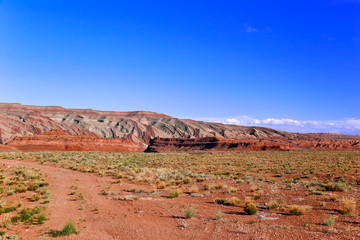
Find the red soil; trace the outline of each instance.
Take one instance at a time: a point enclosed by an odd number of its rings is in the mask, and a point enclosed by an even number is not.
[[[119,152],[139,152],[143,151],[139,148],[138,144],[132,141],[124,139],[112,139],[86,135],[70,135],[61,130],[54,130],[38,135],[34,136],[20,137],[16,137],[10,142],[6,146],[11,152],[11,148],[26,152],[45,151],[96,151]]]
[[[243,198],[252,194],[245,183],[237,192],[232,194],[220,190],[208,195],[191,196],[184,193],[179,198],[169,199],[167,191],[149,192],[148,185],[132,183],[125,180],[121,183],[114,184],[115,180],[109,177],[100,177],[94,174],[78,172],[45,164],[41,164],[30,161],[0,160],[0,162],[8,166],[24,166],[28,168],[36,167],[46,175],[50,191],[50,202],[45,213],[48,219],[44,225],[34,225],[29,228],[25,225],[13,225],[7,232],[16,231],[21,239],[43,239],[50,230],[61,230],[66,221],[71,220],[75,222],[80,230],[80,235],[72,235],[62,239],[198,239],[286,239],[359,239],[359,217],[351,218],[347,216],[336,214],[333,209],[337,208],[338,203],[327,200],[328,196],[314,195],[308,195],[308,190],[302,186],[295,184],[291,190],[285,188],[286,184],[279,182],[275,184],[254,181],[253,184],[261,184],[266,192],[276,189],[285,196],[287,204],[313,205],[312,211],[302,216],[292,216],[283,211],[277,210],[270,212],[264,208],[260,208],[259,213],[253,216],[245,215],[243,208],[244,203]],[[243,202],[238,206],[230,206],[214,204],[214,198],[227,198],[231,196],[236,196]],[[184,219],[184,209],[188,206],[192,206],[195,210],[195,216],[190,219]],[[324,220],[335,213],[337,217],[335,226],[328,227],[323,224]],[[69,194],[73,191],[72,186],[77,186],[76,192],[83,194],[84,200],[76,200],[75,196]],[[139,200],[114,200],[115,196],[137,196]],[[139,195],[134,195],[125,190],[134,188],[146,190]],[[234,180],[221,180],[224,185],[239,187]],[[219,221],[214,218],[217,211],[221,211],[225,214]],[[100,194],[102,190],[108,188],[112,194],[105,196]],[[352,197],[359,197],[359,193],[343,193]],[[269,197],[264,196],[258,203],[270,201]],[[326,201],[326,209],[318,207],[322,201]],[[196,185],[201,189],[205,183]],[[297,198],[306,198],[299,203]]]

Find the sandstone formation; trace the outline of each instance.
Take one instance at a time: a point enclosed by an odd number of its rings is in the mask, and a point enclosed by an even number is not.
[[[138,143],[142,149],[146,149],[150,139],[157,137],[170,138],[190,138],[213,137],[237,139],[249,138],[254,139],[278,137],[294,137],[296,134],[259,127],[248,127],[204,122],[185,119],[178,119],[162,114],[151,112],[140,111],[130,112],[121,112],[99,111],[88,109],[68,109],[60,107],[51,107],[29,106],[17,104],[0,103],[0,142],[5,143],[10,141],[16,136],[30,136],[39,134],[54,129],[61,129],[72,135],[85,135],[98,136],[108,138],[126,138]]]
[[[179,138],[156,138],[151,140],[149,146],[144,152],[162,152],[185,151],[250,151],[273,150],[292,150],[288,143],[284,142],[280,143],[280,144],[274,141],[269,140],[253,139],[228,139],[213,137],[208,137],[204,138],[195,138],[191,139]]]
[[[9,148],[27,152],[42,151],[96,151],[119,152],[140,152],[142,151],[135,142],[129,140],[123,139],[112,139],[86,135],[70,135],[61,130],[54,130],[38,135],[34,136],[16,137],[10,142],[6,146]]]
[[[303,149],[336,150],[359,149],[360,135],[350,135],[322,133],[302,134],[286,132],[262,127],[249,127],[206,122],[174,118],[163,114],[143,111],[125,112],[100,111],[89,109],[68,109],[56,106],[43,107],[39,106],[30,106],[13,103],[0,103],[0,151],[37,151],[41,150],[62,151],[118,151],[135,152],[145,150],[149,152],[176,151],[197,151],[201,150],[222,151],[267,150],[296,150]]]
[[[269,139],[228,139],[213,137],[188,139],[182,138],[155,138],[150,141],[150,145],[144,152],[163,152],[186,151],[270,151],[275,150],[279,151],[300,150],[360,150],[360,140],[347,139],[335,140],[337,139],[319,138],[313,138],[305,136],[301,136],[294,139],[275,138]]]

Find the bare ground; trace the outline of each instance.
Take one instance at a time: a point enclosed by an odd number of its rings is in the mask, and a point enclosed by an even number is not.
[[[180,197],[173,199],[167,198],[167,192],[159,190],[159,192],[151,193],[147,191],[148,185],[124,182],[114,184],[115,180],[110,177],[103,177],[90,173],[84,173],[30,161],[0,160],[1,163],[11,166],[23,166],[29,168],[37,168],[46,175],[50,190],[50,202],[46,211],[46,216],[50,219],[43,225],[32,226],[29,230],[26,226],[19,226],[19,236],[25,239],[42,239],[51,238],[48,234],[50,230],[60,230],[66,221],[70,220],[76,223],[80,231],[79,235],[71,235],[62,239],[360,239],[360,217],[353,218],[353,222],[348,224],[345,230],[339,230],[339,228],[322,226],[323,219],[315,209],[306,216],[290,216],[280,213],[274,213],[275,220],[260,219],[261,211],[255,216],[243,215],[243,208],[236,206],[221,206],[213,203],[214,195],[194,197],[184,194]],[[195,210],[195,216],[190,219],[184,219],[184,209],[191,205]],[[134,188],[145,188],[144,194],[139,195],[132,195],[132,193],[124,193],[124,189]],[[69,195],[73,191],[84,194],[83,200],[76,199],[76,195]],[[214,219],[217,211],[224,211],[224,216],[219,220]],[[107,188],[114,194],[102,195],[101,191]],[[113,200],[114,196],[123,198],[128,196],[129,200]],[[303,224],[307,222],[311,222],[307,227]],[[130,200],[134,196],[137,200]],[[252,220],[255,224],[249,224]],[[73,190],[75,185],[77,189]]]

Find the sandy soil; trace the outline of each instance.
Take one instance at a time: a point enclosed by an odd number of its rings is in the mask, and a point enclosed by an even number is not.
[[[305,201],[300,203],[315,206],[311,212],[302,216],[291,216],[284,212],[278,211],[270,212],[261,208],[257,215],[251,216],[243,214],[243,203],[238,206],[226,206],[213,204],[213,198],[236,196],[242,199],[248,194],[246,189],[240,189],[237,193],[231,194],[220,192],[207,195],[192,196],[184,193],[179,198],[169,199],[167,190],[158,190],[152,194],[149,190],[149,185],[128,183],[126,179],[119,183],[110,177],[103,177],[90,173],[84,173],[56,167],[49,164],[42,164],[30,161],[0,160],[0,163],[13,166],[21,166],[38,168],[44,173],[49,184],[50,193],[50,202],[45,213],[49,219],[44,225],[35,225],[28,229],[25,225],[18,228],[19,236],[24,239],[47,239],[49,230],[60,230],[68,219],[76,223],[80,231],[79,235],[72,235],[61,239],[360,239],[360,217],[350,218],[338,215],[335,226],[330,227],[322,225],[326,214],[334,214],[335,203],[328,203],[325,210],[316,208],[326,197],[314,195],[306,197]],[[304,197],[305,190],[295,188],[287,193],[289,204],[299,204],[295,199]],[[195,216],[190,219],[184,219],[184,211],[190,205],[195,211]],[[144,189],[143,193],[137,194],[127,191],[133,188]],[[221,211],[225,214],[221,219],[215,220],[216,211]],[[83,201],[75,198],[77,193],[82,193],[84,197]],[[232,180],[223,180],[229,187],[233,184]],[[107,189],[110,195],[102,195],[101,191]],[[270,200],[265,197],[262,201],[266,202]],[[125,199],[129,200],[114,200],[114,198]],[[359,193],[353,196],[359,199]],[[76,195],[69,195],[75,190]],[[250,220],[256,223],[250,224]]]

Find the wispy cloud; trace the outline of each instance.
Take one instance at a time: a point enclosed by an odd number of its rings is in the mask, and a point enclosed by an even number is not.
[[[255,28],[246,23],[244,23],[245,27],[245,31],[248,33],[253,33],[258,32],[258,29]]]
[[[261,126],[266,127],[273,128],[286,131],[307,133],[312,132],[337,132],[347,134],[360,134],[360,119],[348,118],[350,119],[321,121],[317,120],[299,120],[284,118],[272,118],[260,119],[254,118],[247,116],[235,116],[237,117],[221,118],[199,118],[195,120],[218,122],[226,124],[231,124],[249,126]]]

